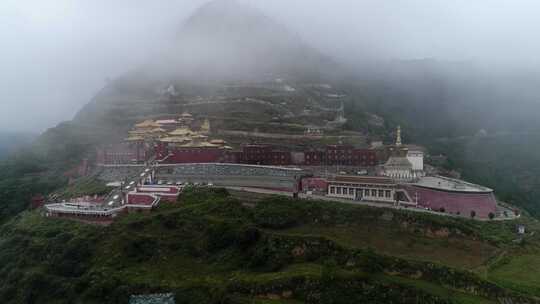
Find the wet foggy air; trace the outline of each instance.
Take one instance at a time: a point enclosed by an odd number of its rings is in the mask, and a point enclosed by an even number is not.
[[[223,23],[222,32],[206,31],[205,24],[197,24],[190,31],[190,16],[209,1],[139,1],[135,7],[129,0],[105,1],[45,1],[33,0],[23,1],[7,0],[0,3],[0,16],[4,25],[0,30],[3,48],[0,53],[1,78],[0,126],[3,130],[22,131],[41,131],[63,120],[68,120],[104,86],[107,81],[150,62],[158,62],[168,58],[177,64],[190,62],[195,70],[197,61],[215,67],[206,71],[218,75],[237,66],[236,72],[252,72],[263,64],[290,66],[302,61],[311,68],[310,72],[341,73],[360,86],[382,79],[399,84],[407,83],[414,96],[425,96],[426,76],[433,76],[440,90],[427,94],[438,103],[460,103],[472,108],[484,107],[489,100],[499,118],[509,116],[521,128],[524,121],[534,121],[530,109],[537,107],[538,59],[540,44],[535,37],[540,27],[536,17],[540,4],[536,1],[417,1],[312,1],[308,0],[236,1],[248,6],[240,6],[234,1],[218,1],[212,5],[222,6],[231,18]],[[270,21],[264,18],[253,18],[253,9],[259,9],[280,26],[264,28]],[[234,38],[251,41],[250,48],[236,48]],[[220,23],[210,16],[195,22],[207,22],[208,29]],[[230,22],[240,24],[246,32],[227,32],[228,28],[238,29]],[[278,45],[272,54],[264,53],[268,45]],[[250,25],[260,29],[257,36],[250,35]],[[219,48],[219,52],[209,51],[206,45]],[[303,58],[300,54],[309,54],[311,58]],[[511,101],[510,110],[506,105]]]

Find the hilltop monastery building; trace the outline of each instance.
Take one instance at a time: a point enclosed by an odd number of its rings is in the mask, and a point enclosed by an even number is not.
[[[426,176],[424,168],[424,151],[416,148],[410,149],[401,143],[401,127],[397,127],[395,144],[370,149],[353,147],[348,145],[328,145],[323,148],[307,148],[303,151],[293,151],[264,144],[246,144],[237,149],[231,148],[224,139],[212,137],[210,121],[206,119],[194,129],[195,118],[190,113],[184,113],[178,119],[148,120],[135,125],[123,143],[103,148],[98,151],[98,163],[112,171],[111,166],[131,165],[152,168],[153,180],[167,180],[191,182],[210,182],[217,186],[249,187],[318,194],[333,198],[387,204],[426,209],[449,214],[485,218],[497,212],[497,203],[492,189],[458,180],[439,176]],[[322,174],[321,168],[331,167],[354,168],[360,172],[356,175]]]

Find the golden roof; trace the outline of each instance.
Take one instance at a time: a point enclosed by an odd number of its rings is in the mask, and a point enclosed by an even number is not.
[[[186,136],[195,135],[196,133],[186,127],[181,127],[183,128],[178,128],[175,130],[169,133],[169,135],[174,136]]]
[[[209,143],[221,145],[226,144],[226,141],[222,139],[214,139],[209,141],[211,142]]]
[[[155,128],[151,130],[151,132],[156,133],[163,133],[167,131],[162,128]]]
[[[208,136],[201,134],[195,134],[191,136],[194,139],[207,139],[208,137]]]
[[[158,128],[162,126],[158,124],[152,120],[146,120],[141,123],[135,125],[136,128]]]
[[[177,136],[168,136],[170,137],[165,137],[160,139],[161,142],[172,143],[180,143],[187,142],[191,141],[191,138],[187,137]]]
[[[212,144],[208,142],[190,142],[180,146],[181,147],[185,147],[202,148],[214,148],[219,146]]]
[[[156,120],[156,123],[161,125],[168,124],[174,124],[178,123],[178,121],[174,119],[163,119],[161,120]]]

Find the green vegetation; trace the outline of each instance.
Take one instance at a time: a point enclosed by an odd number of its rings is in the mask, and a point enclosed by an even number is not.
[[[402,284],[408,286],[430,291],[431,293],[444,298],[449,298],[453,299],[456,303],[467,304],[479,304],[498,303],[495,301],[484,298],[472,295],[462,292],[451,290],[446,289],[436,284],[429,282],[407,278],[395,276],[380,276],[381,279],[396,283]]]
[[[27,153],[23,153],[0,163],[0,223],[2,223],[14,215],[25,210],[30,204],[31,198],[36,195],[40,194],[44,195],[51,192],[65,184],[66,180],[64,177],[55,172],[48,171],[48,167],[44,166],[42,160],[33,154]]]
[[[490,278],[502,286],[530,294],[535,295],[540,294],[540,273],[535,269],[540,269],[540,253],[538,251],[522,254],[517,254],[514,256],[505,258],[490,274]]]
[[[395,237],[415,239],[418,243],[433,241],[432,251],[450,250],[455,245],[451,239],[477,244],[487,251],[533,250],[532,245],[513,245],[511,229],[508,225],[416,214],[408,212],[346,205],[336,203],[294,200],[280,197],[266,197],[261,200],[250,199],[246,204],[223,189],[188,188],[176,204],[164,204],[150,214],[135,213],[124,216],[108,227],[91,226],[69,221],[42,217],[36,212],[24,212],[0,228],[0,303],[125,303],[131,294],[175,292],[177,303],[455,303],[493,303],[502,298],[512,298],[516,303],[527,298],[519,292],[538,295],[533,289],[525,291],[506,284],[503,289],[490,281],[503,276],[498,273],[505,270],[504,263],[494,263],[489,269],[489,282],[480,271],[474,272],[458,269],[470,267],[467,263],[451,268],[447,266],[458,261],[434,263],[424,256],[413,260],[401,255],[399,246],[383,251],[364,240],[365,236],[354,237],[356,233],[369,226],[382,227],[371,234],[385,236],[387,231],[393,231],[388,242],[393,242]],[[537,282],[523,276],[523,280],[532,286]],[[440,235],[434,231],[447,231]],[[487,265],[491,261],[478,261]],[[412,245],[411,254],[417,251]]]
[[[113,190],[113,187],[109,187],[102,181],[97,180],[93,177],[82,177],[72,184],[67,186],[60,190],[56,191],[61,197],[66,198],[72,198],[79,197],[87,195],[99,195],[99,196],[107,194]]]
[[[83,158],[92,156],[92,150],[98,142],[106,140],[110,135],[102,129],[79,125],[71,123],[65,123],[47,131],[33,144],[21,150],[0,162],[0,223],[4,222],[13,216],[27,209],[33,196],[40,194],[46,195],[65,187],[68,180],[65,173],[79,165]],[[91,194],[102,193],[107,190],[103,186],[89,180],[84,180],[71,187],[66,188],[66,195]]]

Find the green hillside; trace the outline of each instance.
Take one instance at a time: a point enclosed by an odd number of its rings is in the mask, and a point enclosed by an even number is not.
[[[496,303],[501,299],[512,299],[516,303],[540,295],[537,288],[538,274],[529,272],[528,268],[540,264],[537,236],[528,237],[519,244],[514,242],[514,223],[484,222],[425,215],[401,211],[347,205],[336,203],[292,200],[278,197],[252,198],[218,189],[188,189],[177,204],[161,205],[157,211],[147,214],[131,214],[107,227],[98,227],[42,217],[36,212],[24,212],[0,229],[0,302],[5,303],[125,303],[131,294],[174,292],[178,303]],[[529,230],[536,231],[539,227],[538,222],[524,218]]]

